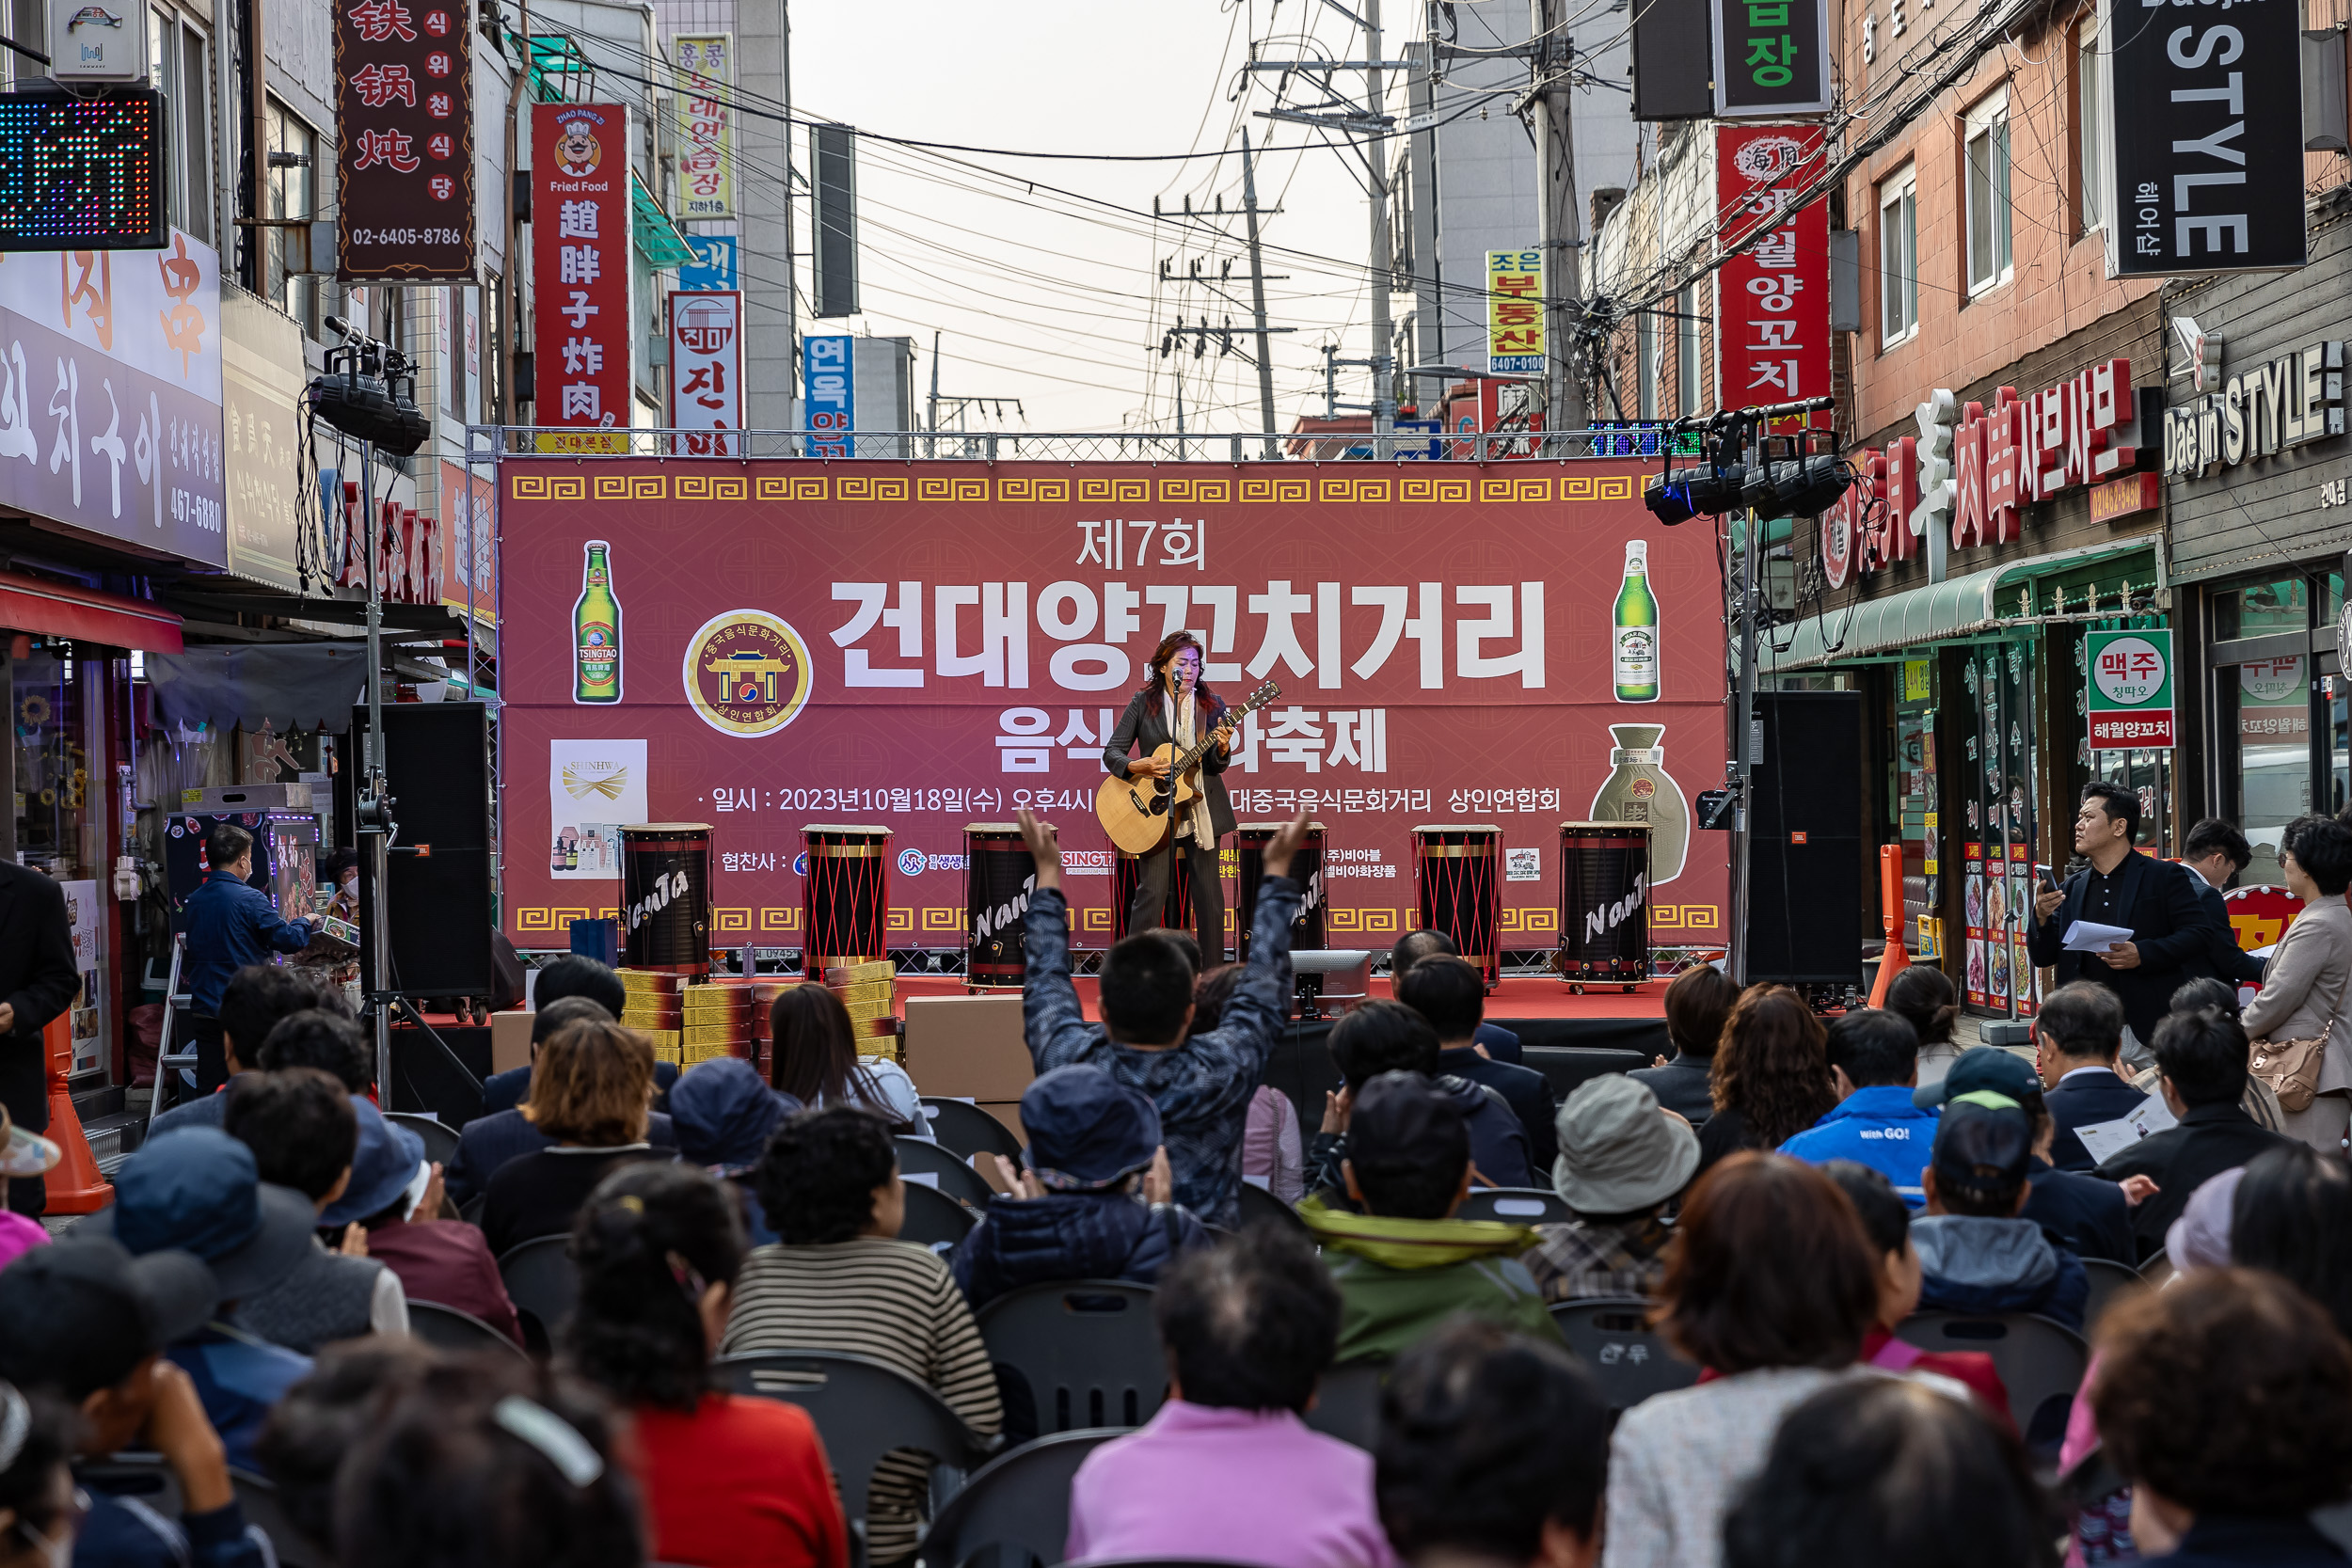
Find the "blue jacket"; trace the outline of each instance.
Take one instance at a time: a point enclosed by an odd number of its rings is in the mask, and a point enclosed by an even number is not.
[[[169,1517],[135,1497],[115,1497],[93,1483],[88,1488],[89,1510],[72,1542],[72,1568],[276,1568],[275,1558],[234,1500],[210,1513]]]
[[[1808,1130],[1787,1140],[1779,1151],[1816,1165],[1838,1159],[1856,1162],[1881,1172],[1913,1209],[1925,1205],[1920,1173],[1930,1164],[1938,1118],[1935,1111],[1915,1107],[1908,1085],[1874,1085],[1857,1089]]]
[[[230,1465],[259,1474],[255,1444],[268,1415],[288,1388],[311,1371],[311,1359],[246,1332],[215,1323],[168,1348],[166,1354],[191,1376],[206,1415],[223,1441]]]
[[[1952,1215],[1921,1216],[1913,1221],[1912,1233],[1923,1271],[1920,1308],[1975,1314],[2033,1313],[2051,1318],[2078,1334],[2083,1333],[2089,1286],[2087,1272],[2075,1255],[2052,1243],[2040,1226],[2030,1219]]]
[[[1034,1199],[993,1198],[985,1217],[958,1244],[949,1263],[957,1282],[974,1311],[1004,1293],[1033,1284],[1087,1279],[1116,1279],[1152,1285],[1169,1258],[1171,1238],[1179,1249],[1206,1244],[1209,1237],[1198,1220],[1178,1206],[1148,1206],[1130,1193],[1051,1193]]]
[[[241,968],[268,961],[272,953],[298,954],[310,943],[314,932],[310,922],[281,920],[263,892],[225,872],[214,871],[185,902],[187,942],[183,975],[197,1013],[216,1018],[228,979]]]
[[[1474,1044],[1486,1046],[1490,1059],[1513,1065],[1523,1065],[1523,1048],[1519,1035],[1493,1023],[1481,1022],[1472,1037]]]

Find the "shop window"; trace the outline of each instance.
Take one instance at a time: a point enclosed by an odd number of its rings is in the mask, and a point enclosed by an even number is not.
[[[2003,87],[1969,110],[1964,119],[1965,191],[1968,289],[1972,295],[2001,285],[2012,276],[2010,131],[2007,93]]]
[[[1957,795],[1963,819],[1963,1000],[1969,1011],[1984,1016],[2023,1017],[2038,1009],[2037,979],[2026,947],[2035,864],[2047,863],[2036,820],[2038,718],[2034,698],[2035,649],[2021,641],[1973,649],[1963,668],[1964,703],[1958,705],[1962,775]]]
[[[2251,842],[2276,849],[2285,824],[2312,810],[2311,771],[2312,711],[2308,657],[2294,655],[2241,664],[2221,673],[2233,675],[2239,824]]]
[[[2300,575],[2237,582],[2216,591],[2212,597],[2214,640],[2222,641],[2308,629],[2311,624],[2308,584]]]
[[[314,130],[276,100],[270,100],[267,111],[270,166],[266,172],[266,217],[308,219],[317,215],[318,138]],[[265,230],[265,296],[302,325],[308,338],[319,339],[322,329],[319,281],[316,276],[288,274],[284,230]]]
[[[1890,347],[1913,338],[1918,329],[1915,168],[1908,165],[1899,173],[1881,184],[1879,194],[1880,223],[1879,259],[1882,285],[1882,344]]]
[[[21,863],[43,870],[62,882],[100,877],[104,793],[93,750],[101,736],[94,716],[98,689],[93,680],[103,665],[76,659],[66,647],[56,646],[8,661],[13,714],[17,844]]]
[[[154,85],[165,95],[171,164],[167,182],[169,218],[174,226],[209,244],[213,242],[215,220],[212,174],[214,94],[207,41],[202,33],[160,5],[150,12],[150,45]]]
[[[2076,111],[2075,152],[2078,163],[2075,184],[2077,234],[2085,236],[2105,226],[2107,197],[2105,189],[2107,132],[2101,107],[2102,80],[2098,66],[2099,40],[2095,24],[2087,21],[2077,32],[2074,54]]]

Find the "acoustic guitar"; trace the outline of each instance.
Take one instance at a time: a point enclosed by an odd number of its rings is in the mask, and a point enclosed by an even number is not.
[[[1214,732],[1180,755],[1173,742],[1160,746],[1151,755],[1163,764],[1157,779],[1106,777],[1097,793],[1096,815],[1115,847],[1124,853],[1142,855],[1163,847],[1171,832],[1176,812],[1199,794],[1198,767],[1215,742]],[[1263,708],[1279,697],[1279,688],[1266,681],[1238,709],[1228,709],[1223,721],[1236,727],[1248,714]]]

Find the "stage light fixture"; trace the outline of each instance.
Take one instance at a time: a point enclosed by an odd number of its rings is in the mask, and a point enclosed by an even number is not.
[[[328,316],[327,325],[344,335],[345,342],[326,352],[326,371],[311,383],[309,398],[317,416],[346,435],[371,443],[387,454],[406,457],[421,448],[430,433],[430,423],[415,402],[415,369],[403,354],[353,329],[337,317]]]

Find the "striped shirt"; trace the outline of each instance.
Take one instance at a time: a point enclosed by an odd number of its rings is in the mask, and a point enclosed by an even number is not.
[[[736,1284],[734,1307],[720,1349],[722,1354],[814,1349],[855,1354],[883,1363],[930,1387],[978,1434],[993,1434],[1002,1421],[995,1376],[971,1312],[946,1264],[929,1250],[910,1243],[868,1237],[839,1243],[759,1246],[748,1256]],[[868,1497],[867,1528],[871,1560],[883,1563],[913,1554],[920,1532],[920,1505],[928,1491],[928,1462],[913,1450],[894,1450],[877,1465]]]

